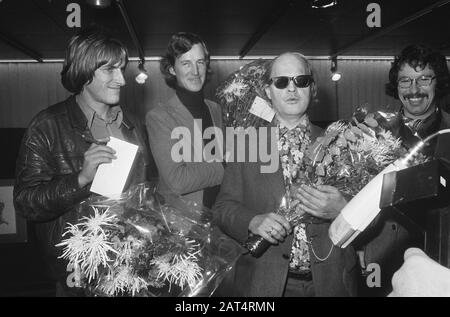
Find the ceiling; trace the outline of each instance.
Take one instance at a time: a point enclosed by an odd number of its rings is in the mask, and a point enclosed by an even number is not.
[[[396,54],[405,46],[412,43],[423,43],[434,46],[450,56],[450,1],[423,0],[419,1],[405,0],[338,0],[338,6],[325,9],[312,9],[308,0],[121,0],[134,27],[139,44],[147,57],[162,55],[171,35],[179,31],[190,31],[198,34],[205,40],[212,56],[247,56],[276,55],[287,50],[295,50],[309,56],[391,56]],[[0,60],[11,59],[60,59],[64,57],[64,51],[68,40],[78,29],[67,27],[66,20],[69,14],[66,10],[69,3],[79,3],[81,10],[81,27],[94,23],[104,26],[125,43],[134,57],[140,56],[139,52],[129,33],[116,0],[112,0],[112,5],[104,9],[97,9],[87,4],[85,0],[0,0]],[[381,27],[369,28],[365,22],[369,14],[366,6],[371,3],[379,3],[381,10]]]

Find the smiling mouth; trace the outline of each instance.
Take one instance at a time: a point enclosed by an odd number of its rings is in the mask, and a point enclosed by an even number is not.
[[[416,96],[414,97],[406,97],[405,99],[412,104],[416,104],[420,103],[425,100],[426,100],[427,96]]]

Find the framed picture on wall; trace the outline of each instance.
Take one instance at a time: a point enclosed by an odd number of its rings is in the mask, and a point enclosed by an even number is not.
[[[13,203],[13,184],[14,180],[10,179],[0,179],[0,243],[22,243],[27,242],[27,233],[26,220],[21,217],[17,215]]]

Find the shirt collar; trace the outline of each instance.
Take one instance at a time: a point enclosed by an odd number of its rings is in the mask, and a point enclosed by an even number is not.
[[[299,130],[305,130],[310,129],[310,123],[309,116],[306,114],[304,114],[299,122],[296,126],[291,129],[290,129],[283,124],[280,120],[277,120],[280,131],[280,135],[282,135],[288,132]]]
[[[115,123],[118,128],[122,124],[123,118],[123,114],[121,109],[119,105],[114,106],[110,107],[108,111],[106,116],[106,120],[104,120],[99,116],[97,114],[94,109],[87,105],[82,103],[79,104],[79,105],[82,111],[87,119],[87,125],[90,130],[92,126],[95,118],[105,122],[105,123],[110,124]]]
[[[439,122],[440,115],[440,111],[438,107],[436,107],[435,111],[426,118],[422,119],[413,119],[405,116],[403,108],[401,111],[401,113],[404,125],[409,128],[412,133],[422,136],[422,134],[426,134],[435,128],[435,127]]]

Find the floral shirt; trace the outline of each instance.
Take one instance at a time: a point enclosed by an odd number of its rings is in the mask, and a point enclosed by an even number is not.
[[[308,116],[304,115],[300,123],[294,128],[290,130],[282,126],[279,127],[279,139],[278,146],[285,184],[287,193],[289,193],[291,186],[295,183],[299,171],[302,167],[304,154],[311,142],[310,131],[310,124]],[[310,270],[310,257],[306,234],[306,223],[300,223],[294,227],[294,236],[290,258],[289,270],[298,272]]]
[[[289,271],[302,272],[310,270],[310,257],[306,234],[306,227],[305,223],[300,223],[299,225],[295,226],[294,231],[294,236],[291,251],[289,267]]]

